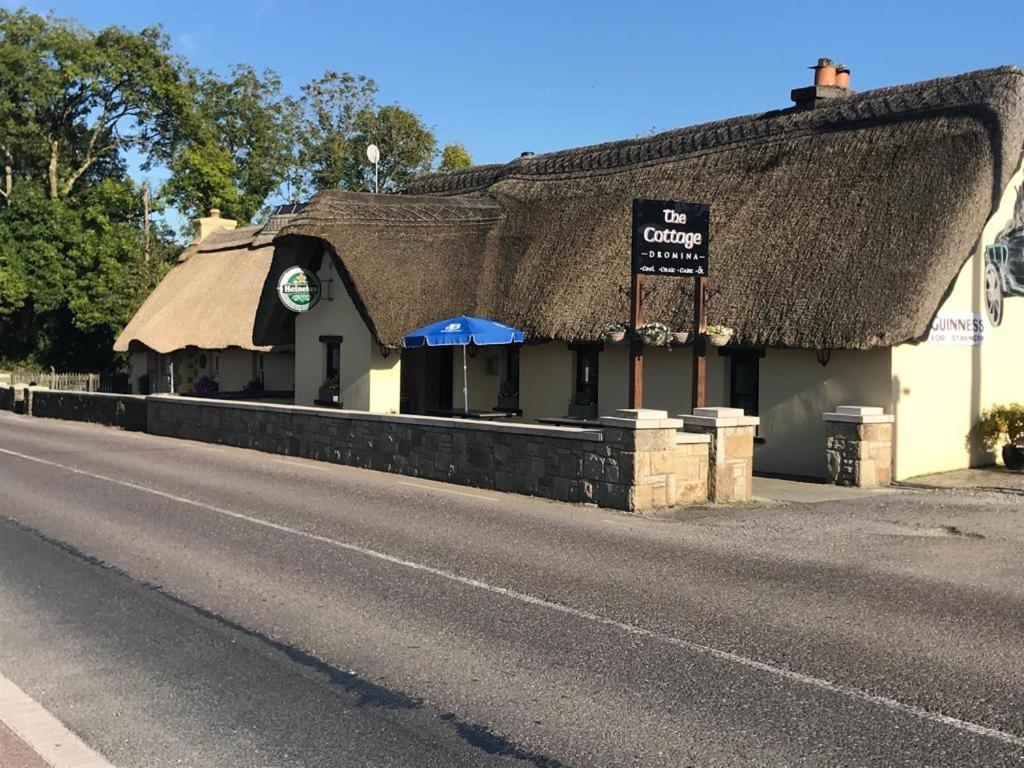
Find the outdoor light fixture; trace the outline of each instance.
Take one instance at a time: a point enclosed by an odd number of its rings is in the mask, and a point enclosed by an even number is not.
[[[474,359],[478,351],[477,345],[471,341],[467,349],[468,356]]]
[[[382,358],[386,358],[389,357],[391,350],[390,348],[379,342],[379,351]]]
[[[825,347],[821,349],[817,350],[816,356],[817,360],[823,367],[827,365],[830,360],[831,351]]]

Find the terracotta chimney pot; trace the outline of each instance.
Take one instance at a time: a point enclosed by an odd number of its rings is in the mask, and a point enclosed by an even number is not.
[[[814,85],[818,87],[823,86],[836,86],[836,67],[830,58],[819,58],[817,65],[811,68],[815,70]]]
[[[844,65],[840,64],[836,66],[836,73],[835,82],[836,86],[846,89],[850,89],[851,83],[851,76],[850,69]]]

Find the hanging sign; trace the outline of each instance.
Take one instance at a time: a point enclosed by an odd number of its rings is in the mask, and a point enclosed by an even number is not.
[[[284,271],[279,279],[277,288],[279,300],[286,308],[294,312],[305,312],[315,306],[319,299],[321,289],[320,282],[316,274],[297,266]]]
[[[984,343],[987,329],[987,325],[984,317],[981,313],[956,311],[940,311],[933,320],[929,330],[928,343],[946,346],[978,346]]]
[[[632,228],[632,273],[659,276],[707,276],[709,267],[708,250],[710,211],[709,204],[637,199],[633,200]]]

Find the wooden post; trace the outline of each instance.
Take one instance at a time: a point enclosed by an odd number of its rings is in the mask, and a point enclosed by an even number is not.
[[[704,334],[706,327],[705,298],[707,276],[699,276],[695,278],[694,291],[694,334],[692,376],[692,407],[705,407],[706,373],[706,341]]]
[[[636,333],[637,328],[643,323],[642,290],[643,286],[643,274],[634,273],[631,278],[630,299],[630,324],[631,328],[630,343],[629,388],[629,409],[642,409],[643,393],[643,347]]]

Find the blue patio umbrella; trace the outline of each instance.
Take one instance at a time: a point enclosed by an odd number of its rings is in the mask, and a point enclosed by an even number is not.
[[[404,336],[402,342],[404,348],[415,348],[425,346],[461,346],[463,350],[463,379],[464,411],[468,411],[468,382],[466,356],[466,347],[471,344],[479,346],[490,345],[504,345],[524,342],[524,332],[510,326],[487,319],[468,316],[459,316],[427,325]]]

